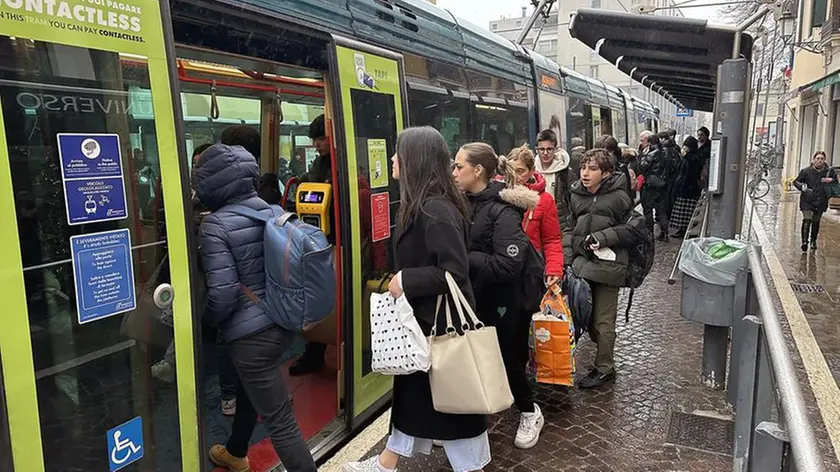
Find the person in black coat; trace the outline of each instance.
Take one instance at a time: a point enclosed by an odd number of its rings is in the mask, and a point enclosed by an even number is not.
[[[532,313],[525,309],[526,303],[519,289],[531,243],[522,228],[522,221],[525,211],[536,206],[538,195],[524,187],[515,188],[515,174],[505,158],[497,156],[489,145],[482,143],[471,143],[463,146],[457,154],[453,174],[457,186],[467,194],[470,203],[471,225],[468,244],[470,275],[476,295],[478,316],[487,324],[496,327],[509,384],[517,407],[521,413],[520,422],[514,443],[518,448],[527,449],[536,445],[544,423],[543,415],[535,402],[526,375],[530,323]],[[505,182],[494,181],[497,172],[504,177]]]
[[[827,164],[825,151],[817,151],[811,159],[811,165],[801,170],[797,178],[794,182],[794,186],[801,191],[800,198],[800,209],[803,215],[803,220],[801,230],[802,243],[801,248],[803,252],[808,250],[810,235],[810,248],[815,251],[817,247],[817,239],[820,227],[820,222],[822,215],[828,208],[829,193],[828,186],[838,182],[836,171]]]
[[[670,225],[673,236],[677,238],[683,238],[702,192],[702,172],[704,165],[704,159],[700,152],[698,140],[689,135],[684,141],[683,148],[684,155],[681,160],[675,183],[675,202],[671,212]]]
[[[445,272],[451,274],[470,304],[474,305],[473,291],[470,283],[467,247],[468,222],[466,202],[449,175],[450,155],[445,139],[433,127],[425,126],[403,130],[397,141],[396,155],[392,157],[394,178],[400,181],[401,204],[397,218],[396,245],[396,263],[398,272],[389,285],[389,292],[396,298],[405,295],[414,310],[415,318],[426,336],[430,334],[435,317],[437,296],[449,293]],[[479,470],[491,461],[486,416],[440,413],[434,409],[428,372],[417,372],[412,374],[394,376],[391,416],[392,430],[384,450],[381,454],[360,462],[344,464],[344,471],[358,472],[395,470],[400,457],[410,457],[417,452],[428,454],[432,450],[432,439],[441,440],[454,470]],[[445,332],[446,321],[440,317],[437,333]]]
[[[644,177],[644,181],[641,191],[641,201],[643,212],[649,228],[653,231],[655,222],[660,228],[660,234],[658,238],[661,241],[668,241],[668,229],[669,225],[667,209],[669,196],[668,191],[668,181],[670,166],[670,160],[665,151],[661,146],[658,135],[649,131],[644,131],[640,137],[644,150],[640,158],[638,173]]]

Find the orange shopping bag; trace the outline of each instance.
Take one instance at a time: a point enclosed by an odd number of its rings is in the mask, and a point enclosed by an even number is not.
[[[571,314],[558,284],[553,284],[548,290],[540,305],[541,311],[532,315],[533,357],[533,363],[537,382],[541,383],[570,386],[574,385],[575,363],[574,352],[576,348],[574,334],[574,327]]]

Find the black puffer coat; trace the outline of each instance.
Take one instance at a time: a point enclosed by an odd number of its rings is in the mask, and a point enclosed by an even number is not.
[[[699,150],[691,150],[682,158],[679,168],[679,173],[676,180],[676,196],[682,198],[693,199],[697,199],[701,196],[702,190],[701,182],[704,163],[703,158]]]
[[[256,188],[259,177],[259,169],[253,156],[242,147],[217,144],[202,153],[192,178],[193,187],[200,202],[212,211],[201,223],[199,230],[199,243],[206,280],[207,294],[203,321],[210,326],[219,326],[223,342],[231,342],[267,329],[274,324],[261,308],[252,303],[243,293],[240,284],[244,284],[260,298],[265,292],[263,245],[264,224],[233,213],[227,206],[234,204],[241,204],[256,210],[269,210],[269,206],[257,196]]]
[[[829,166],[819,170],[812,166],[808,166],[800,171],[799,175],[794,182],[794,186],[802,192],[800,195],[800,210],[823,213],[828,209],[828,201],[827,184],[822,182],[822,178],[832,178],[834,182],[837,182],[837,175],[835,170]]]
[[[633,204],[625,190],[625,176],[621,174],[613,174],[603,181],[597,192],[593,194],[578,181],[572,185],[571,214],[574,224],[572,228],[564,233],[564,261],[569,261],[575,275],[596,283],[618,287],[625,286],[629,261],[629,254],[626,247],[635,242],[635,236],[626,224],[630,217]],[[616,254],[616,261],[601,260],[585,247],[584,239],[591,234],[600,244],[600,248],[611,248]]]
[[[668,182],[668,175],[670,168],[670,161],[665,150],[658,145],[649,149],[641,158],[638,167],[638,173],[646,178],[644,186],[646,189],[659,190],[663,189]],[[656,185],[658,179],[659,180],[662,185]]]
[[[478,194],[468,195],[471,209],[471,225],[468,242],[470,276],[477,302],[477,315],[488,325],[496,326],[502,317],[508,312],[518,314],[523,304],[519,291],[512,289],[512,285],[521,277],[530,240],[522,229],[522,219],[526,210],[535,208],[539,200],[538,194],[524,187],[505,189],[504,184],[499,182],[491,182],[487,188]]]

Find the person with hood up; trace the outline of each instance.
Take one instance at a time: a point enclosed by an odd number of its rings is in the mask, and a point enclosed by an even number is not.
[[[230,437],[225,445],[218,444],[211,447],[209,454],[212,463],[231,471],[244,472],[251,470],[247,454],[250,440],[258,415],[270,434],[272,443],[286,470],[316,472],[317,468],[299,429],[280,370],[282,357],[291,345],[295,333],[275,324],[263,310],[243,294],[243,286],[248,288],[258,297],[264,296],[266,291],[263,242],[264,224],[234,213],[230,205],[239,204],[266,214],[270,212],[270,206],[257,195],[259,168],[253,156],[243,147],[217,144],[202,153],[193,172],[192,183],[199,201],[212,212],[202,220],[199,230],[199,249],[205,273],[207,296],[202,322],[219,329],[222,342],[228,344],[230,357],[238,374],[237,405]]]
[[[703,158],[699,150],[698,140],[692,136],[687,136],[683,144],[683,156],[681,160],[678,174],[675,183],[675,202],[672,209],[670,221],[671,230],[674,237],[683,238],[703,189],[701,185],[703,165]]]
[[[553,197],[546,190],[546,182],[544,178],[535,168],[535,156],[525,143],[524,145],[511,151],[507,157],[516,175],[516,184],[524,186],[535,192],[539,195],[539,202],[535,208],[526,212],[522,222],[523,228],[533,245],[545,257],[546,277],[546,286],[551,285],[563,279],[563,258],[562,235]]]
[[[630,259],[627,247],[636,241],[633,230],[627,225],[633,204],[625,190],[625,175],[615,172],[614,158],[604,149],[597,148],[585,152],[581,164],[581,179],[572,184],[571,215],[573,224],[564,234],[564,257],[574,274],[588,281],[592,294],[592,324],[589,329],[590,337],[598,345],[594,366],[578,384],[580,388],[593,388],[601,386],[615,378],[614,352],[619,290],[625,285]],[[644,221],[640,218],[634,221]]]
[[[835,170],[827,164],[825,151],[818,151],[812,157],[810,166],[802,169],[794,182],[794,186],[801,191],[799,204],[803,217],[801,232],[802,243],[801,248],[803,252],[808,250],[810,235],[810,246],[812,251],[817,251],[817,240],[820,228],[821,216],[827,211],[829,198],[828,185],[838,182],[838,178]]]
[[[517,407],[521,413],[520,420],[514,443],[516,447],[526,449],[536,446],[544,424],[544,417],[535,402],[526,374],[531,313],[526,310],[521,290],[515,290],[523,273],[531,243],[521,226],[524,212],[535,209],[540,198],[536,193],[522,186],[515,186],[515,176],[506,158],[497,156],[493,148],[483,142],[463,145],[457,154],[453,172],[455,183],[468,196],[471,225],[467,244],[470,277],[475,294],[477,314],[485,324],[496,327],[509,384]],[[497,173],[504,176],[504,182],[493,180]]]
[[[571,185],[577,178],[575,169],[571,167],[569,154],[558,145],[558,138],[554,131],[547,129],[540,132],[537,137],[537,150],[539,158],[535,169],[544,177],[546,184],[546,189],[554,199],[561,229],[566,226],[568,215],[569,189]]]

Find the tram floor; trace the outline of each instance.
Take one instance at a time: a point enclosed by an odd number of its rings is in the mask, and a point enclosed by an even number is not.
[[[338,408],[336,371],[337,367],[336,351],[331,345],[326,351],[326,366],[320,372],[300,377],[290,377],[287,369],[303,351],[306,343],[301,339],[297,339],[286,356],[281,372],[286,386],[294,401],[293,406],[298,423],[304,437],[308,442],[336,418]],[[216,366],[205,365],[208,374],[205,378],[204,414],[205,440],[208,445],[220,443],[224,444],[231,430],[233,418],[222,415],[220,407],[221,398],[218,379],[218,370]],[[280,462],[274,450],[267,431],[259,421],[252,436],[248,454],[253,472],[266,472],[272,470]],[[217,352],[212,352],[205,356],[205,363],[215,363]],[[214,472],[224,472],[217,468]],[[209,471],[210,464],[208,460],[207,465]]]

